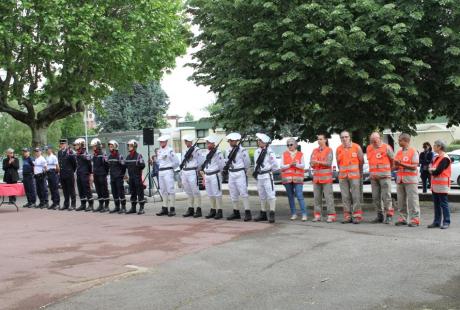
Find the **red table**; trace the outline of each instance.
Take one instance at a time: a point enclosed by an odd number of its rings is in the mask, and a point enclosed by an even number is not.
[[[0,183],[0,196],[2,197],[2,201],[0,202],[0,206],[4,204],[13,204],[16,208],[18,213],[19,209],[15,202],[14,203],[6,202],[5,201],[5,197],[14,196],[25,196],[25,190],[23,184],[21,183],[12,184]]]

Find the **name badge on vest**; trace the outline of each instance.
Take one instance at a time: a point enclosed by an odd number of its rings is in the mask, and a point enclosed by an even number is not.
[[[402,161],[406,162],[410,161],[409,160],[408,156],[404,156],[402,160]]]
[[[382,158],[382,154],[379,152],[377,153],[376,154],[376,158],[378,159]]]

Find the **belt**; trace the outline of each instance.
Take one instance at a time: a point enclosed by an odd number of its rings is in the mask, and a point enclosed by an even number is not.
[[[205,172],[206,175],[211,176],[209,175],[214,175],[220,173],[220,170],[216,170],[218,171],[209,172]]]
[[[235,169],[229,169],[229,172],[237,172],[245,170],[245,168],[239,168]]]
[[[163,168],[159,168],[159,171],[173,170],[173,168],[171,167],[167,167]]]
[[[188,171],[197,170],[197,167],[192,167],[188,168],[184,168],[181,170]]]
[[[271,172],[271,170],[266,170],[268,171],[262,171],[258,173],[259,175],[266,174]]]

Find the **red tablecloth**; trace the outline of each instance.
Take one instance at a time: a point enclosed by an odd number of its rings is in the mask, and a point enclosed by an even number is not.
[[[25,196],[25,191],[24,187],[22,183],[11,184],[1,183],[0,186],[0,196]]]

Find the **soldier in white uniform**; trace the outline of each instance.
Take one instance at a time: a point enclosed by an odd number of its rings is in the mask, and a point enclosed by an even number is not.
[[[172,148],[167,145],[168,141],[171,137],[169,135],[159,136],[160,148],[158,151],[159,177],[159,189],[164,201],[164,205],[159,213],[155,214],[158,216],[175,216],[175,190],[174,169],[179,166],[179,161]]]
[[[266,135],[261,133],[257,133],[256,136],[258,138],[257,142],[259,146],[254,155],[255,168],[254,175],[257,180],[257,186],[261,207],[260,215],[253,220],[258,221],[265,221],[269,220],[270,223],[275,223],[275,218],[276,196],[274,185],[272,172],[280,169],[274,153],[269,146],[270,138]],[[268,219],[266,209],[267,203],[270,210]]]
[[[209,136],[205,138],[208,151],[206,155],[206,158],[202,166],[203,171],[201,171],[202,176],[204,177],[206,190],[208,196],[211,203],[211,208],[209,214],[204,217],[208,219],[212,218],[216,219],[220,219],[223,217],[222,206],[222,193],[221,189],[222,181],[221,172],[225,164],[222,153],[217,149],[218,145],[217,144],[218,138],[215,136]]]
[[[198,172],[200,167],[204,160],[198,147],[193,142],[195,138],[187,134],[183,139],[186,146],[187,147],[183,154],[183,159],[180,166],[181,172],[181,181],[185,192],[188,198],[188,208],[183,217],[192,217],[197,218],[202,216],[201,203],[201,196],[198,185]]]
[[[253,219],[249,205],[249,198],[247,186],[248,186],[246,173],[250,165],[250,159],[247,150],[240,145],[241,137],[240,133],[230,133],[226,138],[228,141],[230,146],[227,150],[225,158],[226,162],[224,169],[228,171],[229,175],[228,184],[230,196],[233,206],[233,214],[226,218],[229,220],[241,219],[239,207],[239,199],[241,198],[245,213],[244,221],[249,221]]]

